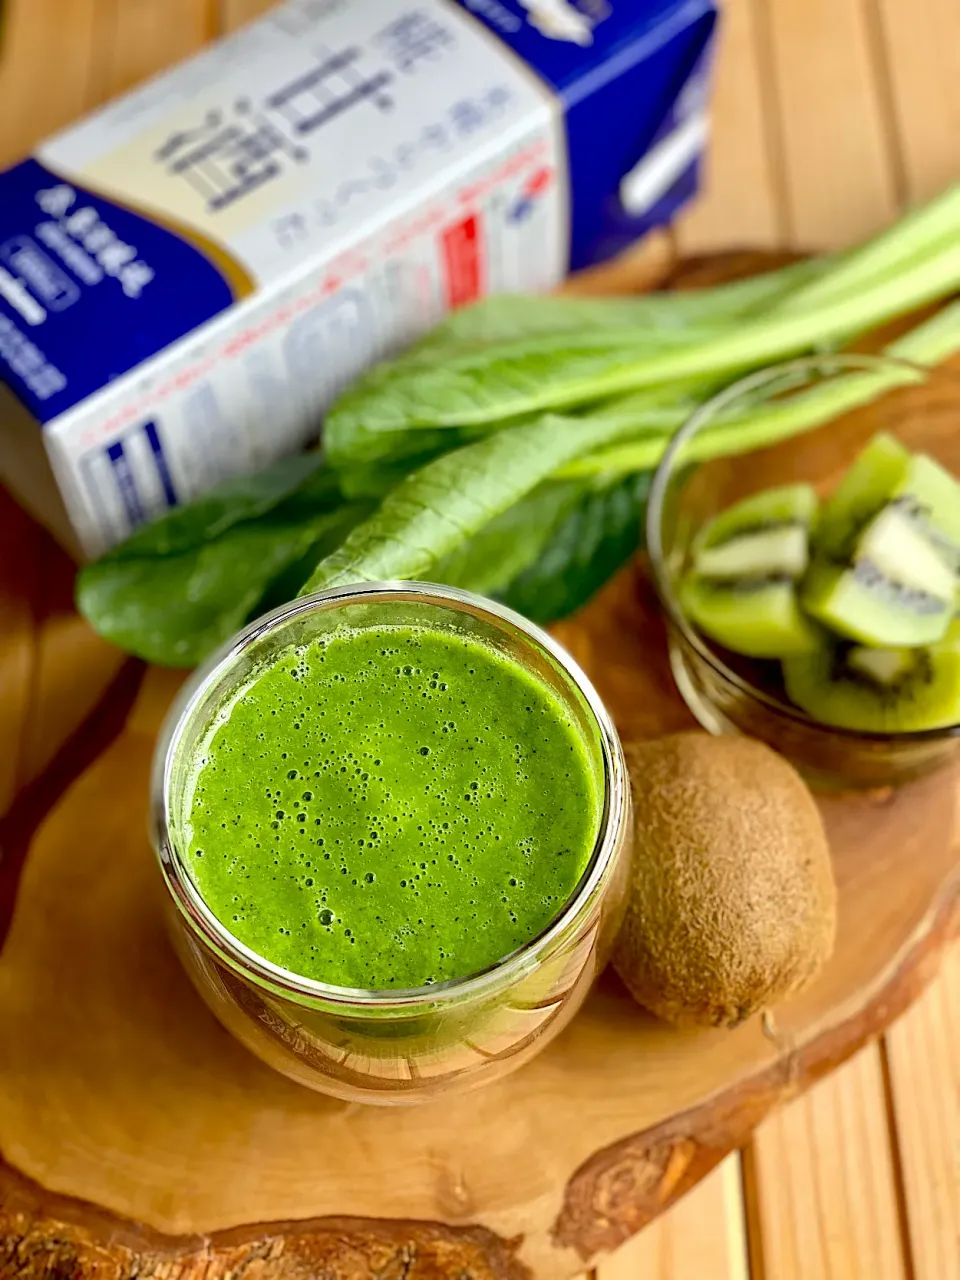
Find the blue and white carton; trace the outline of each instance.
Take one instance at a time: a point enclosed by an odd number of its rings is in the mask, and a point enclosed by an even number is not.
[[[715,13],[713,0],[289,0],[269,15],[88,117],[0,176],[0,475],[66,543],[85,556],[97,555],[142,523],[224,479],[301,448],[317,436],[324,409],[359,371],[425,332],[447,312],[489,293],[548,290],[572,269],[603,260],[673,213],[695,190],[706,125],[704,100]]]

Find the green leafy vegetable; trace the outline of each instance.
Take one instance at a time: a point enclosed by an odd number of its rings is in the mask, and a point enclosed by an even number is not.
[[[640,546],[650,475],[614,476],[613,480],[593,475],[587,480],[548,480],[496,518],[434,567],[433,580],[499,599],[537,622],[553,622],[578,610]]]
[[[499,599],[534,620],[546,623],[568,616],[583,604],[601,587],[641,544],[643,514],[651,477],[646,474],[546,482],[501,514],[457,550],[437,563],[433,575],[436,581]]]
[[[891,227],[848,255],[832,271],[823,273],[778,300],[773,307],[777,313],[786,314],[808,311],[826,302],[847,296],[879,279],[889,279],[909,265],[928,255],[933,242],[947,243],[956,236],[960,213],[960,184],[951,187],[926,205],[910,212]]]
[[[824,255],[713,288],[651,293],[638,296],[599,297],[547,296],[506,294],[494,295],[453,313],[399,359],[404,362],[433,362],[442,354],[551,334],[578,333],[584,330],[642,328],[675,329],[732,320],[777,303],[820,279],[833,269],[835,260]]]
[[[709,430],[699,434],[691,441],[685,456],[688,461],[701,461],[769,446],[864,405],[896,385],[917,379],[909,366],[895,367],[849,372],[770,405],[759,404],[745,413],[742,408]],[[931,366],[960,351],[960,302],[954,302],[886,347],[885,355],[921,366]],[[622,474],[655,469],[669,442],[669,435],[651,432],[633,441],[604,448],[564,466],[558,473],[558,478],[573,479],[596,475]]]
[[[623,438],[634,429],[632,421],[615,418],[561,418],[548,415],[540,420],[505,431],[445,454],[405,479],[383,499],[377,511],[350,533],[342,546],[321,562],[303,589],[305,593],[358,581],[429,578],[443,558],[450,555],[492,520],[528,494],[558,468],[585,451]]]
[[[452,429],[448,431],[403,432],[396,437],[395,448],[391,451],[384,449],[384,456],[372,460],[343,462],[335,468],[346,497],[382,497],[411,472],[418,469],[441,454],[483,437],[490,432],[465,429]]]
[[[436,331],[402,355],[369,371],[335,404],[326,424],[327,467],[316,453],[288,460],[254,476],[233,481],[138,532],[78,577],[78,605],[98,631],[132,651],[157,662],[181,665],[197,662],[259,611],[308,590],[379,578],[430,578],[496,596],[542,623],[567,615],[582,604],[637,547],[650,475],[677,429],[735,372],[846,339],[960,286],[960,186],[863,247],[838,259],[817,259],[719,288],[627,299],[495,297],[451,316]],[[855,371],[775,398],[760,390],[690,442],[688,460],[742,453],[817,426],[912,377],[908,369]],[[929,365],[960,350],[959,301],[888,346],[889,355]]]
[[[218,537],[233,525],[265,516],[299,489],[305,489],[320,506],[332,505],[339,493],[337,479],[330,470],[325,470],[322,456],[316,451],[282,459],[255,473],[228,479],[187,505],[173,508],[158,519],[134,531],[120,547],[109,553],[109,558],[142,556],[161,556],[193,547]]]
[[[866,281],[860,289],[795,315],[773,312],[716,332],[681,329],[639,333],[619,330],[547,336],[475,350],[428,367],[398,365],[389,377],[382,369],[370,380],[361,379],[328,416],[327,443],[332,461],[380,456],[384,439],[426,429],[484,426],[488,429],[534,413],[563,410],[628,391],[679,380],[730,373],[846,337],[947,294],[960,285],[960,236],[954,235],[917,260],[911,258],[900,273]]]
[[[232,635],[257,610],[272,582],[311,552],[313,563],[344,536],[350,526],[369,512],[370,504],[342,504],[333,474],[321,469],[317,455],[279,463],[256,476],[222,485],[198,502],[178,510],[141,529],[120,546],[80,572],[77,585],[77,606],[100,634],[134,654],[165,666],[193,666]]]
[[[545,389],[565,381],[575,386],[584,381],[593,391],[579,399],[599,399],[618,390],[616,386],[607,387],[606,378],[635,364],[639,355],[682,349],[690,340],[690,331],[671,329],[660,331],[629,329],[539,335],[509,343],[446,354],[441,362],[414,365],[399,363],[388,378],[381,369],[358,381],[335,405],[325,421],[324,440],[327,456],[334,467],[406,456],[423,450],[422,438],[434,443],[438,431],[451,428],[490,432],[538,415],[549,402],[559,408],[578,399],[550,394]],[[698,330],[696,335],[701,341],[719,331]]]
[[[642,545],[646,500],[652,476],[648,474],[621,476],[611,482],[580,488],[579,496],[550,531],[537,557],[505,587],[492,593],[510,607],[544,625],[572,614],[592,597]]]
[[[579,502],[585,489],[596,483],[591,480],[549,481],[538,486],[526,496],[493,519],[451,553],[441,558],[434,567],[434,580],[483,595],[498,596],[525,570],[538,559],[557,526]]]
[[[495,295],[449,315],[436,329],[394,360],[373,367],[346,392],[328,414],[324,432],[327,457],[342,473],[359,477],[346,483],[346,492],[383,492],[384,471],[370,464],[375,460],[412,460],[410,469],[428,455],[468,442],[464,429],[444,440],[449,429],[442,423],[432,431],[419,425],[414,416],[404,416],[396,426],[380,415],[398,378],[436,369],[438,362],[460,361],[470,371],[501,359],[571,358],[574,352],[591,367],[622,364],[626,355],[633,360],[645,347],[655,350],[710,333],[704,326],[721,326],[789,296],[797,288],[818,280],[830,270],[834,259],[823,256],[711,289],[608,298],[556,296]]]
[[[311,523],[289,526],[279,523],[239,525],[219,540],[175,555],[100,561],[82,574],[78,589],[78,607],[104,637],[149,661],[172,666],[193,665],[238,630],[253,610],[273,576],[312,547],[332,517],[326,515]]]

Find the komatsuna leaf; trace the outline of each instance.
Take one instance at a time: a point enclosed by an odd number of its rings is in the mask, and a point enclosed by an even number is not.
[[[350,497],[382,496],[408,473],[443,453],[494,433],[538,420],[542,414],[531,414],[504,421],[493,421],[479,426],[438,429],[404,429],[367,436],[362,449],[366,457],[333,461],[345,495]],[[631,421],[635,435],[672,435],[687,417],[718,385],[717,379],[691,379],[686,381],[601,399],[573,410],[576,416],[616,416]]]
[[[329,474],[319,471],[315,456],[303,468],[301,485],[267,507],[268,485],[225,486],[178,513],[176,536],[152,534],[150,525],[80,572],[77,583],[77,606],[98,633],[130,652],[163,666],[192,666],[232,635],[256,611],[272,585],[313,549],[313,558],[290,588],[291,596],[318,556],[337,545],[351,526],[370,512],[370,504],[342,504]],[[274,497],[283,488],[278,482],[273,489]]]
[[[859,369],[807,386],[801,373],[796,381],[799,389],[788,395],[786,378],[777,379],[772,400],[770,388],[760,387],[717,416],[717,422],[691,439],[683,455],[688,462],[700,462],[768,447],[871,402],[893,386],[917,380],[912,366],[934,365],[960,352],[960,303],[953,302],[885,347],[882,353],[892,358],[889,366]],[[637,434],[634,438],[580,457],[560,470],[557,478],[583,480],[592,475],[631,474],[657,467],[668,442],[667,434]],[[610,412],[625,413],[631,396],[616,401]]]
[[[896,276],[872,281],[850,296],[830,299],[814,310],[753,316],[732,326],[699,328],[694,331],[618,331],[555,335],[494,347],[408,369],[369,386],[363,381],[338,404],[333,426],[339,421],[338,450],[376,447],[376,433],[454,427],[490,426],[536,413],[569,411],[606,397],[678,381],[726,375],[870,329],[885,320],[942,297],[960,285],[960,244],[954,234],[931,246],[927,254],[906,264]]]
[[[476,535],[436,565],[432,577],[437,581],[498,599],[544,625],[567,616],[587,602],[642,545],[643,522],[651,475],[642,474],[572,480],[548,480],[480,530]]]
[[[572,338],[603,339],[603,333],[635,335],[629,340],[635,352],[680,340],[693,341],[696,328],[727,326],[765,306],[774,305],[828,272],[834,260],[822,257],[709,289],[649,293],[645,295],[607,298],[502,294],[489,297],[451,314],[428,335],[396,357],[373,368],[342,396],[327,416],[325,442],[329,459],[337,466],[383,458],[401,458],[450,448],[463,440],[440,445],[412,442],[405,437],[426,429],[407,413],[391,423],[383,418],[384,405],[389,405],[391,385],[420,371],[430,371],[457,358],[496,367],[498,347],[522,348],[543,339],[561,346]]]
[[[710,288],[650,292],[640,295],[605,297],[553,295],[495,294],[451,313],[437,327],[399,357],[404,362],[434,360],[439,354],[549,334],[597,329],[620,329],[632,327],[678,328],[707,323],[732,321],[767,306],[774,305],[826,275],[836,261],[824,256],[807,259],[778,269]]]
[[[549,480],[492,521],[455,552],[436,564],[434,580],[499,599],[543,625],[568,616],[591,598],[642,544],[643,524],[650,474],[569,480]]]
[[[543,626],[568,616],[587,602],[643,544],[644,516],[652,474],[640,473],[593,485],[579,486],[578,496],[553,526],[535,558],[507,584],[494,590],[493,594],[504,603]]]
[[[336,467],[336,474],[344,495],[349,498],[382,497],[411,472],[417,470],[440,455],[490,433],[485,430],[452,429],[448,431],[436,431],[404,433],[393,442],[392,452],[370,461],[347,462]]]
[[[99,560],[82,571],[78,582],[77,601],[80,611],[100,634],[130,653],[163,666],[194,666],[243,625],[274,577],[312,546],[332,517],[328,512],[311,522],[286,525],[277,522],[240,524],[215,541],[174,554]]]
[[[618,417],[577,418],[548,415],[537,421],[509,429],[445,454],[410,475],[385,497],[375,513],[350,533],[341,547],[320,562],[303,590],[307,592],[360,581],[430,578],[438,565],[504,511],[513,506],[567,462],[592,450],[628,437],[634,423]]]
[[[540,414],[537,401],[549,392],[555,409],[577,407],[604,397],[604,378],[634,366],[640,360],[684,348],[694,341],[703,343],[725,331],[713,328],[695,330],[582,330],[543,335],[457,353],[449,352],[429,362],[417,363],[402,358],[394,365],[379,366],[358,380],[331,408],[324,423],[324,448],[333,468],[403,457],[424,451],[419,434],[433,447],[439,430],[472,430],[480,434],[509,427]]]
[[[557,525],[580,500],[589,481],[550,481],[540,485],[524,498],[492,520],[453,552],[439,561],[433,570],[435,581],[494,597],[538,559]]]

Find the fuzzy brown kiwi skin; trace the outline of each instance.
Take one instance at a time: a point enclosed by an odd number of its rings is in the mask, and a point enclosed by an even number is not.
[[[630,899],[613,955],[613,965],[639,1005],[676,1025],[733,1026],[808,984],[832,953],[836,928],[836,885],[820,813],[806,785],[791,765],[765,745],[747,738],[690,732],[625,746],[635,808],[636,842]]]

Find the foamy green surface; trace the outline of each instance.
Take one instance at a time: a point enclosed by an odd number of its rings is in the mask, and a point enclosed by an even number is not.
[[[422,628],[386,627],[344,632],[287,653],[255,679],[217,730],[199,763],[190,816],[189,870],[206,903],[234,935],[261,956],[299,974],[331,984],[377,990],[406,988],[462,977],[486,968],[541,933],[569,898],[587,866],[601,815],[599,785],[579,731],[555,695],[511,660],[473,639]]]

